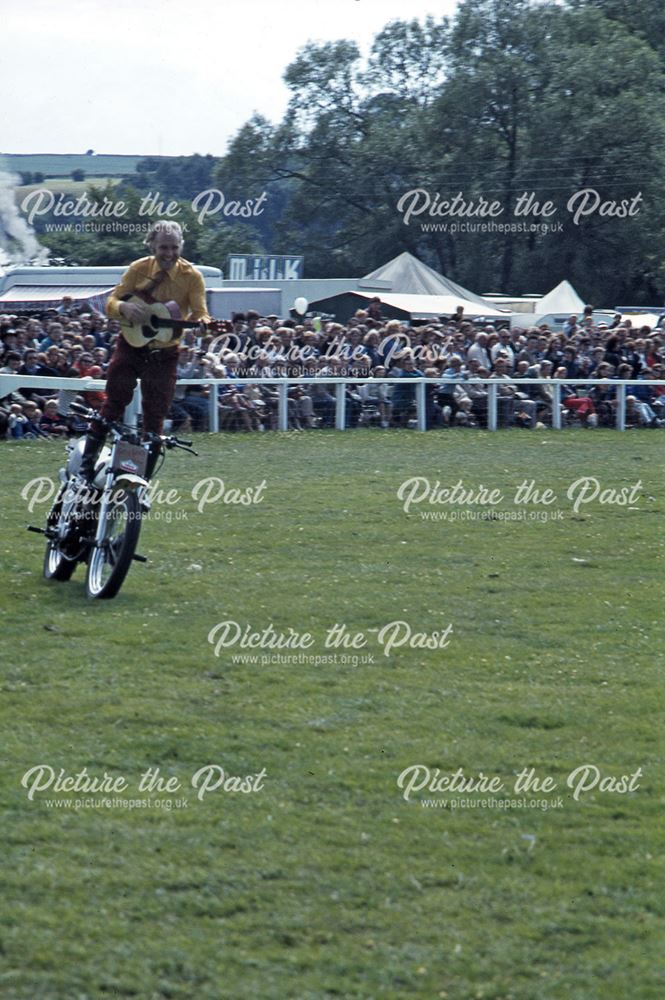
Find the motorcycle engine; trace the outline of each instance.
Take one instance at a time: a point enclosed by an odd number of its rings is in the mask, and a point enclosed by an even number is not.
[[[76,476],[80,473],[80,469],[85,445],[85,436],[67,444],[68,458],[66,468],[68,477]],[[104,446],[97,458],[95,465],[95,470],[94,485],[101,490],[105,486],[103,471],[110,457],[111,451],[108,446]]]
[[[70,441],[67,445],[68,458],[66,468],[68,476],[74,476],[79,474],[83,454],[85,438],[81,437],[75,441]]]

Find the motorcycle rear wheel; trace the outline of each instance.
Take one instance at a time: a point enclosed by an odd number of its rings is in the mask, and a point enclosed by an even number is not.
[[[136,493],[126,492],[121,499],[111,505],[106,514],[106,520],[102,545],[92,547],[89,555],[86,579],[86,593],[89,598],[98,599],[109,599],[116,596],[129,570],[138,541],[141,523],[141,509]]]
[[[48,539],[44,558],[43,571],[44,579],[65,582],[70,579],[78,562],[74,559],[68,559],[63,555],[60,539]],[[57,527],[60,518],[62,507],[62,496],[64,489],[62,487],[47,518],[47,529],[53,529]]]
[[[77,564],[75,560],[68,559],[63,555],[57,542],[50,540],[47,544],[44,560],[43,574],[46,580],[55,580],[61,582],[65,582],[70,579],[75,569]]]

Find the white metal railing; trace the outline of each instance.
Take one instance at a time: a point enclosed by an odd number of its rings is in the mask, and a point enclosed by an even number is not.
[[[253,379],[242,376],[231,379],[179,379],[177,385],[200,385],[209,387],[209,428],[211,432],[219,431],[219,387],[227,385],[278,385],[278,431],[288,431],[288,387],[314,384],[335,385],[335,429],[346,430],[346,404],[345,389],[346,385],[386,384],[413,385],[416,408],[416,426],[419,431],[426,431],[426,386],[463,386],[479,384],[488,386],[487,405],[487,430],[494,431],[498,427],[498,388],[508,386],[544,385],[552,390],[552,429],[561,429],[561,385],[584,386],[600,385],[617,389],[615,425],[618,430],[626,430],[626,387],[640,384],[640,380],[566,379],[562,380],[525,378],[490,379],[472,378],[463,380],[455,379],[415,377],[408,379],[391,377],[379,378],[358,378],[323,376],[317,377],[277,377]],[[22,386],[29,389],[45,388],[80,392],[105,390],[105,380],[86,378],[80,379],[39,376],[0,374],[0,400]],[[139,385],[133,399],[125,414],[126,421],[134,426],[141,410]],[[650,380],[644,385],[665,387],[665,380]]]

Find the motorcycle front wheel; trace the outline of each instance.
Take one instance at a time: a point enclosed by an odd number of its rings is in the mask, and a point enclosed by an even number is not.
[[[107,599],[116,596],[128,572],[138,542],[141,512],[139,501],[135,493],[124,493],[123,497],[112,504],[106,512],[102,544],[91,549],[88,561],[86,580],[86,591],[88,598]]]

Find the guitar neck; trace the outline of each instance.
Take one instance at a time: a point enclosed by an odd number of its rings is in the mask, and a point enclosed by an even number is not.
[[[151,320],[151,326],[158,328],[166,328],[176,330],[182,330],[196,328],[199,326],[199,322],[194,320],[183,320],[171,319],[153,316]]]
[[[188,329],[196,329],[200,326],[200,322],[195,320],[183,320],[171,319],[154,316],[151,321],[151,325],[156,328],[164,328],[181,331]],[[218,332],[223,329],[222,323],[214,320],[206,325],[211,332]]]

